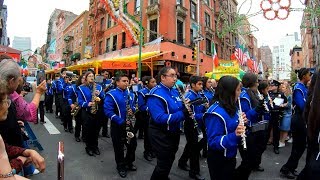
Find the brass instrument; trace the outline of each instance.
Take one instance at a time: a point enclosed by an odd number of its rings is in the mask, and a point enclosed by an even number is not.
[[[126,119],[126,134],[127,144],[130,144],[131,139],[134,137],[133,128],[133,122],[135,121],[135,117],[133,113],[131,114],[128,113],[131,108],[130,103],[131,98],[130,93],[129,87],[128,89],[127,87],[128,95],[126,102],[126,110],[127,114]]]
[[[77,102],[74,103],[75,107],[71,110],[71,116],[75,117],[78,113],[81,107],[80,106]]]
[[[192,109],[190,107],[189,103],[187,103],[187,101],[181,91],[178,85],[177,84],[175,85],[179,93],[179,96],[183,103],[185,107],[185,109],[186,107],[188,111],[191,119],[192,119],[194,124],[194,128],[196,129],[198,134],[198,138],[201,139],[203,138],[203,134],[201,130],[198,126],[198,124],[194,117],[194,115],[192,113]]]
[[[93,105],[92,105],[90,110],[91,114],[96,114],[98,110],[98,102],[100,102],[100,98],[96,96],[96,83],[93,84],[92,93],[91,91],[92,95],[92,99],[91,102],[93,102]]]
[[[239,124],[244,126],[244,121],[242,117],[242,112],[243,114],[241,106],[240,97],[238,97],[239,111]],[[246,136],[245,131],[241,136],[241,142],[244,150],[248,149],[247,148],[246,141]]]

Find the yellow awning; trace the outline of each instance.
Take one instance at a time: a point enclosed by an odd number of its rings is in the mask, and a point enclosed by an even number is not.
[[[91,60],[82,64],[75,65],[67,67],[65,67],[69,70],[75,70],[93,68],[101,68],[101,64],[106,61],[110,61],[127,62],[137,62],[139,58],[139,54],[133,54],[135,55],[119,57],[110,59]],[[149,52],[143,53],[141,54],[141,58],[143,61],[149,59],[147,58],[153,57],[161,53],[158,51],[154,51],[156,52]],[[45,72],[46,74],[50,73],[54,73],[55,71],[59,71],[61,68],[57,69],[55,69],[47,70]]]

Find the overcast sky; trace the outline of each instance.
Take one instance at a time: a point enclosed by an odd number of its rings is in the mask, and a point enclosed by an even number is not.
[[[11,45],[14,36],[31,37],[33,50],[37,47],[41,47],[46,41],[46,37],[48,22],[51,14],[55,8],[71,11],[77,14],[81,14],[81,12],[89,9],[89,0],[4,0],[4,4],[7,5],[8,11],[7,31],[11,41]],[[270,21],[265,19],[262,14],[260,14],[249,19],[249,21],[259,29],[259,31],[253,33],[257,37],[259,46],[262,45],[268,45],[272,46],[277,44],[279,39],[288,33],[291,34],[294,32],[300,32],[299,28],[302,15],[302,11],[298,12],[291,12],[288,19],[283,21],[279,20]],[[252,0],[253,3],[250,13],[258,12],[260,9],[260,4],[261,0]],[[247,0],[239,12],[247,12],[250,5],[251,0]],[[292,8],[299,8],[303,7],[299,0],[292,0]],[[239,5],[245,0],[238,0]]]

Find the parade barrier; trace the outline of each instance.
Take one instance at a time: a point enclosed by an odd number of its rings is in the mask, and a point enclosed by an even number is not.
[[[237,77],[240,81],[245,73],[243,70],[242,71],[237,60],[219,60],[219,65],[212,70],[214,71],[205,74],[205,76],[213,79],[218,80],[222,77],[227,75],[235,77]]]
[[[33,146],[38,148],[39,152],[40,151],[44,150],[42,146],[39,142],[36,136],[30,126],[29,123],[25,121],[24,124],[24,128],[26,132],[29,139],[30,140],[27,140],[28,145],[33,145]]]

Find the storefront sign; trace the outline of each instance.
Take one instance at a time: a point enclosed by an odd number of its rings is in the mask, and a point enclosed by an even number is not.
[[[102,69],[136,69],[137,67],[137,63],[135,62],[119,62],[111,61],[109,62],[103,62],[102,65]]]

